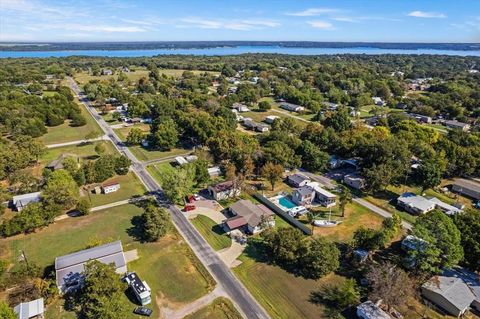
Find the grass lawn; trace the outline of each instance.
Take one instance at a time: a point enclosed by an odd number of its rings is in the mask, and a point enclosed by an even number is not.
[[[139,196],[143,195],[146,191],[145,187],[137,177],[130,171],[127,175],[119,175],[112,178],[104,182],[105,183],[112,181],[116,181],[120,183],[120,189],[115,192],[107,194],[96,194],[90,193],[87,195],[90,200],[92,207],[99,206],[131,198],[135,196]]]
[[[30,262],[45,268],[53,265],[55,257],[74,252],[85,248],[92,239],[99,239],[107,241],[122,240],[124,251],[136,249],[140,258],[129,263],[127,268],[131,271],[136,271],[142,279],[147,281],[152,290],[153,303],[149,306],[154,309],[154,317],[159,317],[159,307],[155,304],[171,303],[178,306],[197,299],[213,289],[214,281],[192,252],[176,232],[173,227],[169,234],[157,242],[144,244],[137,241],[131,236],[132,218],[141,214],[142,210],[134,205],[123,205],[91,214],[85,217],[71,218],[60,221],[32,234],[16,236],[2,241],[1,246],[1,251],[7,251],[12,263],[18,263],[20,250],[24,250]],[[47,311],[47,318],[75,318],[74,314],[65,312],[61,306],[62,300],[52,305]],[[136,306],[129,302],[125,295],[125,301],[132,309]],[[121,318],[138,318],[132,314]]]
[[[229,236],[225,233],[221,225],[216,224],[213,220],[203,215],[199,215],[191,221],[192,223],[197,229],[200,233],[210,245],[216,251],[227,248],[231,246],[231,240]]]
[[[58,126],[52,127],[48,127],[48,132],[44,135],[39,138],[46,145],[50,144],[54,144],[68,142],[72,141],[83,140],[87,134],[93,131],[98,132],[101,136],[101,132],[100,128],[93,118],[88,112],[83,105],[79,104],[79,106],[86,120],[86,125],[78,127],[74,127],[70,126],[70,121],[68,120],[63,124]]]
[[[201,309],[196,312],[185,317],[184,319],[241,319],[242,317],[238,311],[236,310],[231,301],[225,298],[221,297],[216,299],[209,305]]]
[[[184,149],[180,148],[176,148],[169,151],[150,150],[141,146],[134,146],[129,148],[130,150],[135,156],[138,160],[142,161],[157,160],[165,158],[174,156],[185,155],[191,153],[191,150]]]
[[[168,163],[162,163],[158,164],[147,166],[147,170],[154,178],[158,183],[161,183],[161,176],[167,171],[169,171],[175,169]]]
[[[150,126],[148,124],[140,123],[142,124],[138,124],[124,127],[116,129],[113,130],[122,141],[126,141],[126,139],[130,131],[134,128],[138,128],[140,129],[147,134],[150,130]]]
[[[95,151],[95,146],[100,143],[103,143],[105,146],[105,154],[118,154],[113,144],[109,141],[98,141],[85,144],[80,144],[48,149],[45,155],[40,158],[40,163],[44,166],[48,164],[51,161],[58,158],[62,154],[74,154],[79,157],[83,159],[95,158],[95,157],[99,156]]]
[[[240,256],[241,264],[233,269],[234,272],[255,298],[265,309],[269,313],[272,318],[286,319],[295,318],[321,318],[322,308],[309,302],[309,296],[311,292],[317,290],[322,283],[333,282],[339,280],[343,280],[342,277],[331,274],[317,281],[313,280],[307,280],[293,275],[278,267],[266,264],[267,263],[259,262],[245,253]]]

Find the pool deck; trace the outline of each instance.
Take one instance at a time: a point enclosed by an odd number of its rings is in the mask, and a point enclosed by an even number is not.
[[[294,204],[291,200],[287,198],[287,195],[278,195],[267,199],[269,200],[279,207],[281,209],[286,212],[287,212],[291,209],[298,206],[299,205]],[[290,207],[287,207],[281,204],[279,200],[284,199],[290,202],[294,206]]]

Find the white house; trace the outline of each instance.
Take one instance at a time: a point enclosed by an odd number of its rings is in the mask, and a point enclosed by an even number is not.
[[[221,174],[221,170],[220,167],[216,166],[214,167],[208,168],[207,170],[210,177],[215,177],[220,175]]]
[[[211,196],[216,200],[222,200],[227,199],[233,197],[239,196],[241,191],[240,190],[235,184],[233,181],[228,181],[220,183],[219,183],[208,187],[208,190]]]
[[[305,110],[306,109],[302,106],[301,106],[294,104],[285,102],[280,104],[280,108],[287,110],[291,112],[301,112]]]
[[[383,98],[377,97],[372,97],[372,99],[375,105],[380,106],[384,106],[385,104],[385,102],[381,99]]]
[[[326,190],[322,188],[318,182],[311,182],[306,184],[309,186],[313,188],[315,192],[315,201],[328,208],[336,205],[336,198],[337,196]]]
[[[12,204],[15,209],[19,212],[23,209],[29,204],[39,202],[41,199],[41,193],[39,192],[35,192],[33,193],[23,194],[21,195],[13,196],[12,200]]]
[[[110,182],[102,185],[102,190],[104,194],[107,194],[118,191],[120,188],[120,184],[117,182]]]
[[[234,109],[235,109],[239,112],[249,112],[250,110],[247,106],[241,103],[236,103],[238,102],[234,103],[233,104],[231,108]]]
[[[279,116],[271,115],[269,116],[268,116],[264,119],[264,123],[265,122],[269,124],[273,124],[274,121],[279,118]]]
[[[179,165],[183,165],[188,164],[188,161],[182,156],[179,156],[175,157],[175,162]]]
[[[45,299],[41,298],[28,302],[23,302],[14,307],[14,311],[17,315],[17,319],[24,319],[43,318],[44,312],[44,300]]]
[[[344,176],[343,181],[345,184],[355,189],[361,190],[362,189],[365,187],[365,179],[360,176],[361,175],[355,174],[348,174]]]

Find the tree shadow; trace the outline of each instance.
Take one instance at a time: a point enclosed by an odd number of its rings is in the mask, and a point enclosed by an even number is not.
[[[135,240],[140,242],[143,243],[145,242],[145,237],[142,226],[144,221],[142,217],[140,216],[135,216],[131,218],[131,222],[132,226],[131,227],[127,229],[127,234]]]
[[[218,235],[224,236],[225,234],[226,236],[226,233],[224,229],[221,224],[217,224],[213,226],[212,226],[211,230]]]
[[[135,295],[131,287],[128,287],[124,292],[125,295],[132,304],[136,305],[141,306],[141,305]]]

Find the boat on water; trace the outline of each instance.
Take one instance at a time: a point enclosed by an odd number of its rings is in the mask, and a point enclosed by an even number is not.
[[[335,221],[319,219],[320,220],[315,220],[313,221],[313,225],[317,227],[334,227],[343,222],[341,221]]]

